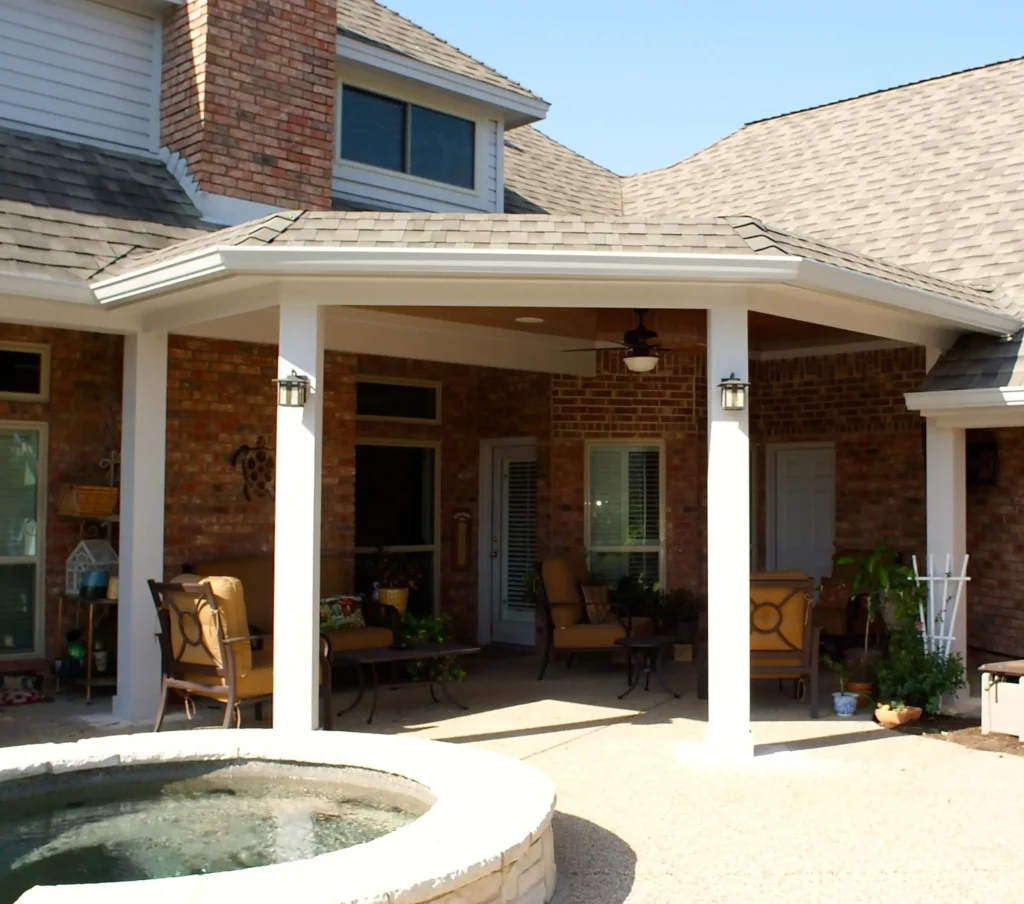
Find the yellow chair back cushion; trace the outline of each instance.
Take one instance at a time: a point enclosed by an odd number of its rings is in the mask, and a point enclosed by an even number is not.
[[[218,622],[225,638],[246,636],[249,632],[242,583],[237,578],[224,576],[201,577],[193,574],[183,574],[173,578],[171,582],[180,584],[201,583],[209,586],[217,603],[217,609],[215,613],[203,595],[193,595],[180,592],[169,594],[170,601],[181,613],[180,619],[173,609],[169,612],[172,651],[176,660],[184,664],[224,667],[218,635]],[[245,676],[252,669],[252,650],[248,640],[235,642],[232,646],[236,675]]]
[[[752,576],[750,594],[751,652],[784,651],[799,651],[804,647],[805,627],[810,611],[810,599],[808,590],[797,583],[787,583],[788,579],[796,582],[808,580],[803,572],[787,572]],[[758,580],[765,580],[765,584],[758,585]]]
[[[578,573],[566,557],[546,559],[542,564],[541,575],[547,600],[552,603],[551,616],[555,628],[568,628],[583,621],[585,610],[580,594]],[[558,605],[572,602],[577,605]]]
[[[581,589],[585,604],[588,619],[591,624],[603,624],[607,622],[611,611],[609,603],[609,588],[605,586],[583,585]]]

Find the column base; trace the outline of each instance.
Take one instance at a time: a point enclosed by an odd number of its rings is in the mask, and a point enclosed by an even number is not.
[[[752,733],[746,725],[734,726],[720,726],[709,723],[705,731],[704,746],[709,754],[724,761],[749,760],[754,757],[754,742]]]

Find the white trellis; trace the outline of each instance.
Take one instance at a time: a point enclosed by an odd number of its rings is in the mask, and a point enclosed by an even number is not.
[[[948,656],[952,653],[957,612],[966,582],[971,579],[966,575],[970,555],[964,555],[959,574],[953,574],[952,556],[947,553],[943,573],[935,574],[933,555],[929,553],[927,575],[920,574],[916,555],[911,557],[916,581],[927,587],[927,596],[924,602],[919,603],[920,620],[922,624],[922,635],[926,650],[940,652]]]

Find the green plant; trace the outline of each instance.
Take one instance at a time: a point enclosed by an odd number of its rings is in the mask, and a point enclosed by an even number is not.
[[[853,597],[863,596],[867,604],[867,613],[863,648],[866,654],[869,648],[871,626],[889,607],[896,622],[900,622],[911,610],[916,617],[918,603],[924,590],[918,583],[912,569],[900,563],[898,554],[883,541],[869,555],[862,557],[839,557],[837,565],[853,566],[851,573],[840,580],[842,584],[849,587]]]
[[[414,646],[418,643],[450,643],[454,638],[451,628],[451,617],[447,614],[419,617],[407,610],[402,618],[400,635],[402,642]],[[466,676],[465,670],[458,666],[453,658],[445,658],[440,660],[422,661],[415,661],[408,664],[409,677],[415,681],[442,680],[449,682],[456,682],[464,680]]]
[[[902,621],[891,638],[887,657],[880,662],[877,676],[880,701],[897,709],[903,706],[919,706],[932,715],[938,712],[942,695],[954,693],[966,685],[963,661],[959,654],[946,654],[937,650],[926,650],[918,622]]]
[[[702,613],[707,613],[707,600],[689,588],[676,588],[664,594],[661,603],[676,622],[682,624],[696,622]]]
[[[406,555],[385,553],[381,547],[375,555],[373,565],[373,583],[375,587],[388,588],[402,588],[407,587],[411,590],[416,590],[418,582],[422,579],[422,572],[415,562]]]
[[[839,687],[840,693],[845,693],[845,686],[850,677],[849,668],[845,663],[834,659],[830,656],[826,654],[821,657],[822,663],[830,670],[836,674],[839,680]]]

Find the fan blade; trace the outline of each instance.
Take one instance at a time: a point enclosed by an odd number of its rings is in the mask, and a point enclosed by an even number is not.
[[[561,351],[565,352],[594,352],[608,350],[616,351],[630,347],[620,343],[615,343],[614,345],[610,344],[600,347],[591,347],[583,348],[565,349]]]

